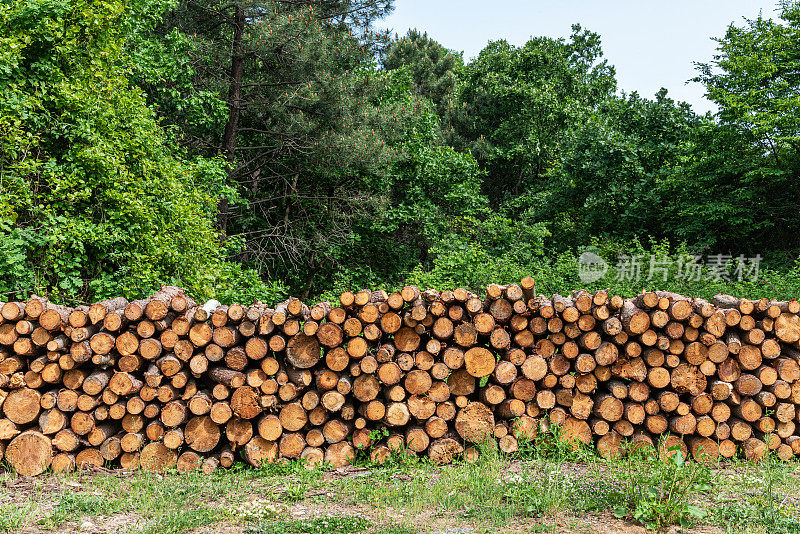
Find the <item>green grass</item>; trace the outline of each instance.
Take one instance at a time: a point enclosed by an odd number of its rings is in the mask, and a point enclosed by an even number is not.
[[[247,532],[254,534],[326,534],[331,533],[352,534],[365,532],[371,524],[361,517],[342,517],[333,516],[314,519],[302,520],[275,520],[248,528]]]
[[[620,461],[624,483],[620,502],[614,509],[615,516],[632,518],[654,530],[661,530],[676,524],[686,528],[704,520],[708,513],[694,502],[711,489],[710,481],[711,471],[707,466],[683,459],[678,447],[674,447],[673,452],[666,460],[660,459],[654,448],[642,449]]]
[[[207,525],[230,524],[253,534],[361,532],[373,534],[411,534],[469,525],[475,532],[551,532],[556,521],[580,523],[586,515],[602,514],[612,522],[614,516],[659,530],[672,525],[712,525],[730,533],[800,534],[800,463],[768,460],[756,466],[739,460],[710,468],[691,462],[666,462],[643,453],[607,462],[580,448],[565,447],[543,436],[534,448],[524,444],[516,460],[507,458],[494,448],[482,448],[480,461],[435,468],[429,461],[406,454],[394,457],[383,467],[365,465],[354,477],[312,470],[297,462],[254,469],[233,469],[212,474],[158,475],[141,472],[130,476],[100,475],[44,476],[23,487],[0,480],[0,532],[13,532],[32,525],[44,530],[79,524],[86,518],[120,518],[121,528],[144,533],[187,533]],[[302,515],[293,514],[299,504],[303,507]]]
[[[24,502],[20,503],[12,502],[0,505],[0,532],[13,532],[24,526],[27,522],[35,507],[32,502]]]
[[[113,500],[107,500],[101,495],[90,493],[74,492],[65,492],[59,496],[57,501],[50,514],[41,520],[40,525],[45,528],[53,528],[82,516],[96,516],[112,514],[118,510],[117,502]]]
[[[735,462],[726,469],[715,472],[712,478],[713,491],[710,496],[709,511],[709,522],[720,526],[727,532],[735,533],[792,534],[800,533],[800,465],[796,462],[783,462],[772,457],[769,457],[757,467],[744,462]]]

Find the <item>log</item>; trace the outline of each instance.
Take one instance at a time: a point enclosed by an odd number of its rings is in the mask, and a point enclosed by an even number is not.
[[[407,404],[402,402],[392,402],[386,408],[386,412],[384,418],[384,422],[388,425],[394,427],[401,427],[406,425],[409,421],[411,417],[411,414]]]
[[[306,447],[306,443],[301,433],[287,433],[282,435],[279,442],[279,454],[281,458],[295,459],[300,458],[301,453]]]
[[[176,465],[178,473],[187,473],[199,470],[203,465],[204,460],[200,455],[193,451],[184,451],[178,456]]]
[[[688,393],[692,395],[698,395],[706,389],[707,383],[707,378],[697,367],[684,363],[680,363],[670,374],[670,384],[674,391],[681,393]]]
[[[284,429],[290,432],[296,432],[302,429],[308,421],[308,416],[305,410],[300,403],[294,402],[282,407],[279,414],[280,423]]]
[[[63,429],[67,426],[68,420],[65,414],[56,408],[52,408],[41,413],[38,419],[38,423],[39,431],[46,435],[55,434]],[[0,430],[0,439],[9,439],[14,436],[8,436],[9,430]],[[13,427],[17,434],[16,424]],[[11,421],[6,419],[6,421],[12,425]]]
[[[342,441],[331,445],[325,450],[324,461],[332,466],[332,467],[337,468],[352,464],[355,458],[355,449],[349,443]]]
[[[286,348],[286,358],[288,362],[298,369],[307,369],[312,367],[320,360],[320,347],[317,338],[302,334],[298,334],[291,338]]]
[[[278,457],[279,451],[277,442],[268,441],[258,435],[247,442],[244,447],[243,452],[245,460],[251,465],[255,467],[260,467],[266,463],[273,463]]]
[[[580,444],[589,445],[592,443],[592,434],[591,429],[586,421],[577,419],[573,417],[568,417],[564,419],[558,438],[572,445],[573,448],[578,448]]]
[[[720,457],[720,449],[717,442],[707,437],[693,437],[689,439],[689,450],[694,458],[698,461],[704,463],[713,463]]]
[[[212,451],[218,445],[221,435],[221,431],[218,425],[208,416],[196,416],[189,420],[185,428],[185,441],[186,445],[196,452],[205,453]]]
[[[738,444],[763,442],[781,458],[795,454],[800,388],[800,301],[750,301],[720,294],[709,302],[664,292],[645,292],[628,301],[604,292],[574,291],[569,296],[535,297],[531,279],[518,284],[490,285],[483,301],[462,288],[443,292],[407,287],[395,294],[365,291],[343,293],[339,309],[324,303],[310,308],[292,297],[271,310],[259,302],[250,307],[210,302],[200,308],[178,288],[165,288],[150,299],[98,303],[73,309],[55,307],[40,298],[1,306],[13,320],[0,323],[0,442],[5,443],[29,428],[49,437],[58,452],[58,470],[107,461],[137,467],[145,447],[154,443],[172,451],[184,446],[181,470],[231,466],[233,450],[250,446],[254,457],[324,460],[326,453],[348,457],[348,448],[373,446],[383,460],[392,447],[404,446],[409,452],[452,461],[448,439],[478,440],[497,439],[503,452],[516,452],[521,439],[534,438],[538,422],[562,426],[561,435],[574,443],[596,443],[601,456],[619,455],[625,437],[647,444],[668,430],[687,439],[678,443],[695,457],[713,441],[720,457],[732,457]],[[376,423],[394,430],[385,443],[373,443],[371,429]],[[344,443],[335,454],[324,449]]]
[[[472,443],[482,443],[492,435],[492,431],[494,427],[494,416],[491,410],[484,404],[477,402],[472,402],[460,410],[456,416],[455,423],[455,428],[461,438]]]
[[[3,402],[2,407],[6,418],[12,422],[19,425],[25,425],[32,422],[38,418],[41,408],[40,404],[41,400],[41,394],[34,389],[24,387],[15,389],[8,393]]]
[[[260,404],[260,396],[256,389],[250,386],[242,386],[234,390],[230,400],[230,405],[231,409],[236,416],[243,419],[253,419],[259,415],[262,411]]]
[[[237,447],[245,445],[251,440],[254,434],[252,425],[250,421],[236,418],[232,418],[227,422],[225,430],[226,438],[232,446]]]
[[[781,313],[775,320],[773,329],[775,334],[782,342],[790,344],[800,341],[800,317],[795,313]]]
[[[244,386],[246,382],[246,376],[241,372],[221,367],[210,368],[208,372],[209,378],[218,383],[228,387],[237,388]]]
[[[280,437],[283,431],[283,428],[279,418],[273,414],[268,414],[263,416],[262,416],[257,425],[259,435],[267,441],[277,441]]]
[[[650,318],[648,314],[637,307],[633,301],[627,300],[623,305],[620,318],[625,331],[632,335],[637,335],[646,331],[650,325]]]
[[[451,437],[443,437],[433,441],[428,448],[428,456],[435,464],[440,465],[449,464],[453,462],[454,458],[463,453],[465,448],[456,440]]]
[[[94,448],[85,448],[78,453],[75,458],[76,467],[79,469],[88,469],[92,467],[98,468],[103,466],[104,460],[100,454],[98,449]]]
[[[767,444],[763,441],[753,437],[751,437],[744,442],[742,446],[742,450],[745,457],[748,461],[755,462],[759,461],[767,454],[768,450]]]
[[[607,421],[612,422],[620,420],[624,414],[624,404],[618,399],[609,394],[601,394],[594,403],[594,413],[599,417]]]
[[[35,476],[41,474],[50,467],[53,457],[53,449],[51,440],[42,433],[32,430],[28,430],[18,435],[8,443],[5,452],[5,459],[18,474],[25,476]]]
[[[76,460],[75,455],[64,453],[59,453],[54,456],[50,467],[54,473],[66,473],[74,471],[76,467]]]

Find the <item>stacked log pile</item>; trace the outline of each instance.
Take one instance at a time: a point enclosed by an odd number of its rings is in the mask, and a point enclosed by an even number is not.
[[[581,290],[567,296],[535,296],[531,277],[518,284],[488,286],[484,299],[463,289],[442,292],[406,287],[396,293],[363,291],[342,293],[339,303],[308,306],[293,298],[271,308],[263,304],[222,306],[216,300],[199,305],[179,288],[166,286],[150,299],[129,302],[122,298],[70,309],[33,296],[29,301],[0,303],[0,456],[22,475],[35,475],[48,469],[64,471],[88,465],[208,471],[232,465],[238,455],[253,465],[284,458],[345,465],[363,448],[378,463],[399,447],[444,464],[459,455],[474,456],[474,444],[493,438],[509,454],[550,425],[559,425],[563,439],[595,445],[603,456],[619,454],[623,443],[657,446],[659,436],[670,434],[663,446],[708,459],[738,454],[757,460],[771,448],[784,460],[800,453],[800,301],[744,300],[720,294],[709,302],[664,292],[645,292],[632,299]]]

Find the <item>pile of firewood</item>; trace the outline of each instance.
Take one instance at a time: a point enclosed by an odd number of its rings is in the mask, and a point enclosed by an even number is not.
[[[749,459],[758,459],[771,449],[784,460],[800,453],[800,365],[800,301],[743,300],[721,294],[709,302],[664,292],[645,292],[630,300],[600,292],[575,291],[571,296],[535,296],[532,278],[517,284],[488,286],[484,299],[463,289],[443,292],[406,287],[397,293],[363,291],[342,293],[339,304],[320,303],[310,307],[293,298],[270,309],[265,304],[223,306],[214,300],[199,306],[179,288],[165,287],[150,299],[129,302],[122,298],[70,309],[33,296],[29,301],[0,303],[0,457],[23,475],[111,464],[126,468],[211,470],[232,465],[237,454],[253,465],[286,457],[343,466],[361,449],[378,463],[400,448],[445,464],[458,455],[475,458],[475,444],[494,438],[506,453],[555,424],[563,439],[595,445],[605,456],[622,454],[625,442],[634,446],[659,445],[708,459],[733,456],[739,451]]]

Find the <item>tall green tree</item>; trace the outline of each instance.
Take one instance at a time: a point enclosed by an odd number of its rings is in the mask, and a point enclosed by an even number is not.
[[[414,113],[405,124],[402,135],[390,142],[389,147],[395,155],[385,172],[370,180],[369,189],[378,200],[380,208],[375,214],[362,220],[356,228],[355,247],[348,247],[349,254],[341,255],[340,264],[343,268],[333,273],[336,287],[358,287],[366,283],[375,287],[401,283],[411,270],[420,264],[430,266],[431,250],[441,245],[446,247],[453,226],[466,217],[483,217],[487,212],[487,201],[481,190],[481,177],[477,162],[470,154],[457,151],[445,144],[441,122],[431,102],[420,98],[414,81],[406,69],[385,72],[392,89],[382,98],[390,110],[415,109]]]
[[[696,153],[688,163],[684,180],[677,180],[675,186],[678,201],[675,208],[687,223],[682,231],[693,238],[707,240],[727,247],[792,251],[800,251],[800,237],[796,231],[800,223],[800,81],[800,3],[793,1],[781,3],[780,21],[759,17],[740,27],[732,24],[718,43],[717,53],[711,63],[699,65],[698,80],[706,85],[708,97],[719,106],[718,127],[710,127],[696,138]]]
[[[317,293],[332,285],[355,255],[365,259],[362,272],[380,272],[394,279],[418,260],[414,255],[389,267],[378,267],[381,248],[365,229],[375,230],[376,221],[386,222],[392,182],[402,174],[396,166],[410,157],[412,130],[428,120],[425,99],[411,92],[407,79],[376,68],[375,57],[386,43],[386,35],[371,31],[371,24],[391,8],[390,2],[375,0],[328,2],[249,1],[201,2],[190,0],[177,4],[155,35],[167,44],[175,33],[186,36],[186,53],[193,58],[187,74],[169,84],[189,102],[209,103],[201,95],[213,92],[225,113],[200,114],[204,106],[176,108],[173,96],[143,70],[140,82],[167,122],[179,130],[183,145],[226,158],[229,184],[237,189],[241,200],[220,204],[219,229],[232,241],[245,244],[237,259],[260,270],[263,276],[287,279],[299,295]],[[399,237],[413,249],[422,250],[419,230],[423,215],[418,212],[416,224],[406,222],[382,234]],[[436,136],[425,134],[426,143]]]
[[[582,124],[566,137],[561,157],[548,174],[548,187],[532,199],[530,206],[537,220],[548,223],[554,236],[554,243],[561,247],[573,247],[589,243],[594,235],[626,240],[645,234],[658,237],[677,237],[675,232],[682,224],[669,218],[673,215],[664,206],[672,202],[671,180],[676,173],[682,172],[685,159],[691,150],[690,137],[703,120],[695,115],[687,104],[674,102],[663,88],[652,101],[637,94],[610,97],[598,105]]]
[[[212,224],[218,191],[225,189],[223,167],[215,160],[189,157],[169,144],[141,90],[131,84],[129,60],[123,51],[130,37],[149,22],[137,14],[163,12],[167,4],[158,0],[127,2],[119,0],[3,0],[0,4],[0,206],[0,291],[6,298],[23,297],[33,290],[60,299],[92,300],[113,295],[142,296],[166,281],[182,284],[199,297],[212,295],[243,272],[227,262]]]
[[[512,205],[520,196],[542,189],[545,185],[544,176],[562,154],[564,141],[571,131],[585,120],[597,104],[607,98],[615,89],[614,69],[603,60],[600,38],[597,34],[582,30],[577,24],[570,39],[534,38],[521,47],[515,47],[504,41],[491,42],[463,71],[463,78],[451,119],[457,135],[455,146],[469,149],[487,173],[483,188],[495,208],[506,202]]]
[[[463,58],[461,53],[449,50],[423,32],[411,28],[406,35],[393,41],[388,47],[383,62],[385,68],[391,70],[405,67],[409,70],[418,94],[434,103],[440,116],[444,116],[446,107],[451,104],[457,81],[457,70],[463,67]]]

